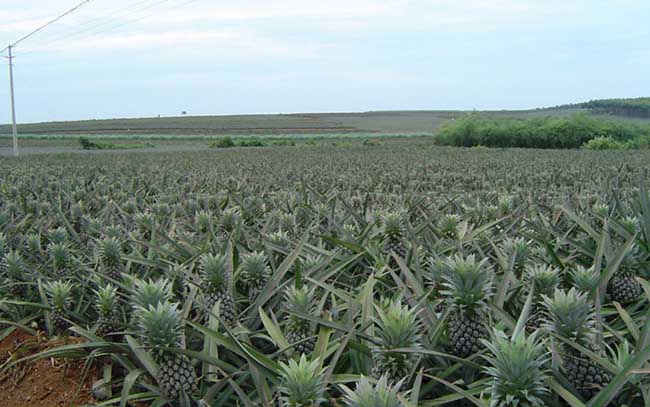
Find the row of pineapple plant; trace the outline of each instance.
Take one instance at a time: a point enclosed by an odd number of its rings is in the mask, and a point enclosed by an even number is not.
[[[102,355],[96,362],[111,367],[109,404],[127,398],[173,405],[446,405],[582,405],[589,402],[634,406],[648,402],[644,354],[648,249],[645,216],[648,212],[635,173],[627,168],[617,175],[617,189],[609,190],[589,178],[595,173],[604,181],[613,167],[604,159],[549,157],[565,164],[566,175],[551,174],[537,156],[524,153],[504,164],[479,152],[468,163],[451,150],[435,168],[421,150],[399,147],[389,155],[380,149],[374,163],[361,152],[342,152],[336,165],[316,154],[284,167],[251,151],[236,159],[224,156],[216,168],[210,156],[171,160],[162,172],[154,169],[160,162],[150,157],[137,164],[127,160],[85,162],[90,170],[70,176],[75,160],[35,163],[7,176],[0,192],[2,318],[30,330],[85,337]],[[393,157],[408,153],[410,169]],[[79,347],[75,353],[95,357],[91,349]],[[128,373],[137,378],[130,387],[125,386]],[[459,162],[466,162],[464,171],[454,169]],[[543,192],[536,185],[554,185]],[[148,174],[148,181],[132,174]],[[576,180],[585,181],[578,192]]]

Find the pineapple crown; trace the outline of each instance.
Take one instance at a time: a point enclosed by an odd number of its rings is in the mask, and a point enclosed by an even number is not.
[[[620,220],[619,222],[622,228],[627,232],[631,234],[633,234],[639,231],[640,229],[640,223],[638,218],[631,216],[626,216],[621,219]]]
[[[171,283],[166,279],[160,279],[155,281],[151,280],[145,281],[146,280],[135,279],[135,285],[132,297],[132,303],[136,311],[142,309],[147,309],[150,307],[156,307],[160,304],[169,302],[172,298]]]
[[[458,225],[460,221],[460,216],[455,214],[446,214],[440,218],[439,223],[439,227],[441,232],[447,236],[456,236],[457,232]]]
[[[466,258],[459,255],[447,260],[447,272],[442,276],[443,280],[443,289],[442,294],[446,296],[450,301],[452,306],[462,312],[467,313],[476,313],[481,312],[486,305],[486,302],[492,294],[492,274],[485,266],[487,259],[477,261],[474,255],[471,255]]]
[[[448,262],[441,258],[428,258],[426,262],[428,272],[426,277],[431,283],[435,284],[439,283],[443,275],[449,272]]]
[[[549,331],[567,339],[583,344],[588,340],[593,332],[594,326],[594,311],[592,305],[588,300],[586,294],[580,293],[573,287],[567,292],[556,288],[553,297],[542,296],[548,314],[548,318],[545,322],[545,326]]]
[[[509,338],[502,331],[496,331],[492,341],[482,341],[492,355],[485,358],[492,365],[485,368],[486,373],[492,377],[491,407],[517,407],[521,406],[542,407],[547,404],[541,399],[548,393],[545,383],[546,372],[543,367],[547,359],[543,342],[537,339],[538,331],[527,337],[522,333]]]
[[[515,267],[522,267],[527,260],[530,254],[530,242],[528,242],[522,238],[518,237],[518,238],[505,238],[502,244],[502,249],[507,256],[514,256],[514,263]]]
[[[268,237],[269,241],[273,244],[281,247],[285,247],[288,245],[289,241],[289,236],[287,232],[280,230],[269,234]]]
[[[122,247],[121,243],[117,238],[113,237],[109,237],[99,242],[99,252],[103,262],[108,266],[115,266],[119,264],[121,260],[122,251]]]
[[[551,266],[536,264],[535,265],[531,265],[526,268],[526,277],[529,287],[533,288],[536,298],[540,299],[542,295],[552,295],[560,283],[560,277],[559,270]]]
[[[174,348],[182,346],[183,338],[183,324],[180,311],[179,311],[176,303],[170,303],[160,303],[155,306],[149,306],[146,308],[140,308],[137,313],[138,321],[138,328],[146,346],[153,348],[151,351],[158,360],[164,353],[166,348]]]
[[[599,280],[599,275],[595,271],[593,266],[588,268],[578,265],[577,267],[569,271],[570,276],[574,287],[580,292],[590,294],[597,287]]]
[[[225,255],[204,254],[199,261],[199,268],[203,278],[204,283],[207,285],[206,290],[211,291],[226,290],[229,288],[230,280],[227,264],[227,259]]]
[[[34,233],[26,236],[27,247],[28,247],[30,251],[35,252],[40,252],[41,250],[41,239],[39,235]]]
[[[125,233],[122,227],[117,225],[110,225],[105,228],[104,234],[108,236],[106,237],[119,239],[125,235]]]
[[[117,288],[111,284],[107,284],[107,285],[99,289],[94,291],[96,296],[95,303],[95,307],[98,313],[103,316],[113,315],[116,311],[117,293]]]
[[[230,232],[235,228],[238,222],[240,215],[240,211],[236,208],[229,208],[224,210],[220,219],[220,223],[223,229]]]
[[[269,271],[267,264],[267,259],[266,255],[262,252],[252,252],[244,257],[241,266],[243,270],[244,274],[246,280],[260,281],[264,280],[267,276]]]
[[[298,314],[315,315],[315,287],[309,288],[304,285],[300,287],[290,286],[285,289],[284,297],[288,312],[290,313],[289,318],[295,322],[300,322],[303,320],[298,316],[290,314],[293,313]]]
[[[362,376],[358,382],[354,391],[343,385],[341,387],[345,394],[344,402],[346,407],[402,407],[403,405],[399,398],[399,391],[403,381],[401,381],[393,385],[388,384],[388,375],[382,375],[374,387],[365,376]]]
[[[401,298],[380,300],[380,304],[375,306],[377,314],[375,321],[378,327],[377,334],[383,348],[419,348],[421,335],[420,336],[421,327],[417,315],[417,310],[401,304]]]
[[[323,264],[323,259],[324,258],[319,255],[315,255],[317,256],[308,256],[304,259],[302,267],[305,271],[313,270],[319,267]]]
[[[24,260],[21,255],[18,251],[11,251],[5,255],[5,261],[7,266],[7,270],[9,274],[15,277],[22,277],[25,272],[26,266]]]
[[[401,235],[404,230],[404,224],[402,220],[402,212],[387,212],[381,216],[381,220],[383,225],[383,233],[386,235],[395,237]]]
[[[54,308],[63,309],[67,309],[72,303],[71,293],[72,291],[72,285],[70,282],[56,281],[45,284],[45,289],[49,299],[50,303]]]
[[[137,225],[143,230],[149,230],[153,229],[155,222],[155,218],[151,213],[147,212],[139,212],[134,215],[134,220]]]
[[[286,407],[307,407],[318,406],[326,401],[325,395],[326,387],[324,380],[324,368],[320,367],[320,363],[318,359],[309,361],[303,353],[299,361],[289,360],[287,364],[280,362],[281,374],[279,390],[281,394],[282,405]]]
[[[55,243],[62,243],[67,241],[68,239],[68,235],[67,230],[63,227],[59,227],[49,232],[49,238],[50,242]]]
[[[55,266],[59,268],[67,266],[70,259],[70,254],[68,245],[64,243],[50,243],[48,246],[48,251],[50,255],[54,262]]]
[[[196,213],[194,222],[198,227],[200,230],[205,231],[209,230],[212,224],[212,215],[208,212],[203,210]]]

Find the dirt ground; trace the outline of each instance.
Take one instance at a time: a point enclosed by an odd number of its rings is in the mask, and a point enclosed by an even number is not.
[[[25,362],[11,368],[0,376],[0,404],[4,407],[63,407],[92,406],[96,404],[91,392],[92,383],[99,378],[101,371],[96,367],[91,368],[86,377],[82,379],[84,360],[44,359],[33,362]],[[3,366],[11,359],[17,359],[34,354],[38,352],[56,347],[82,341],[78,338],[69,338],[62,340],[49,341],[32,335],[22,331],[17,330],[0,342],[0,362]]]

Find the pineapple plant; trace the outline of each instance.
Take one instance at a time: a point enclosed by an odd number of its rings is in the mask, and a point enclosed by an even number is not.
[[[315,307],[317,302],[315,296],[315,289],[303,285],[300,287],[291,286],[286,289],[284,295],[284,302],[288,313],[286,317],[286,339],[291,345],[295,345],[294,349],[301,354],[309,354],[313,352],[315,345],[315,338],[312,337],[314,334],[312,325],[310,321],[306,320],[295,314],[301,314],[315,316],[317,313]]]
[[[574,287],[567,292],[557,289],[551,297],[543,296],[548,316],[545,327],[548,331],[584,347],[588,348],[597,353],[599,348],[594,347],[595,321],[594,310],[586,295],[578,292]],[[610,374],[587,356],[573,347],[561,342],[560,347],[562,354],[563,367],[571,384],[584,399],[589,400],[611,381]]]
[[[637,273],[638,261],[634,255],[630,254],[625,257],[618,270],[612,277],[608,283],[607,292],[612,300],[623,304],[631,302],[640,296],[643,290],[640,284],[636,279]]]
[[[24,260],[19,252],[15,251],[11,251],[4,256],[4,262],[6,269],[6,275],[8,286],[8,290],[10,294],[19,299],[24,299],[28,292],[28,288],[25,282],[25,278],[27,275],[27,268]]]
[[[345,395],[343,402],[346,407],[405,407],[400,399],[399,392],[402,383],[400,382],[391,385],[388,381],[387,376],[382,376],[373,387],[370,382],[366,377],[362,376],[358,382],[354,391],[343,385],[339,386],[343,389]]]
[[[390,351],[398,348],[421,349],[421,331],[422,327],[418,319],[416,309],[401,304],[401,299],[388,300],[384,298],[376,308],[377,317],[375,319],[377,342],[371,350],[374,364],[372,371],[372,377],[379,378],[386,375],[390,383],[395,383],[407,377],[417,364],[420,358],[417,353],[407,353]]]
[[[144,345],[149,348],[154,360],[158,365],[158,370],[156,378],[162,394],[167,400],[174,401],[189,400],[190,396],[198,391],[198,378],[189,358],[184,355],[170,352],[169,349],[183,348],[185,343],[182,320],[180,312],[174,303],[163,302],[153,306],[139,309],[137,313],[139,331]]]
[[[478,262],[473,254],[465,258],[458,255],[447,261],[447,271],[443,276],[443,294],[448,300],[451,312],[447,328],[449,345],[451,353],[458,357],[465,358],[481,350],[483,346],[481,339],[485,339],[488,334],[486,326],[488,315],[487,302],[492,294],[492,272],[486,268],[487,258]]]
[[[241,264],[241,276],[243,284],[249,299],[251,302],[255,301],[267,282],[270,276],[270,271],[267,265],[267,256],[262,252],[253,252],[245,256]]]
[[[234,299],[231,290],[232,274],[229,269],[226,256],[220,255],[204,254],[200,259],[199,269],[201,274],[202,282],[201,286],[204,292],[204,302],[207,309],[211,312],[216,304],[219,304],[219,312],[218,316],[228,325],[232,325],[236,319],[236,308]]]
[[[319,360],[309,361],[303,353],[298,361],[292,359],[285,363],[280,363],[281,372],[280,383],[278,388],[280,405],[284,407],[316,407],[326,402],[325,394],[327,389],[327,385],[323,380],[325,369],[321,367]]]
[[[547,360],[544,348],[544,343],[537,338],[538,331],[527,337],[522,332],[509,339],[502,331],[496,331],[493,341],[483,341],[490,354],[486,359],[491,366],[485,368],[485,372],[492,378],[490,403],[490,407],[516,407],[520,406],[537,407],[543,407],[548,404],[543,400],[549,392],[545,385],[546,374],[544,366]]]
[[[122,243],[116,238],[112,237],[99,241],[99,251],[102,268],[103,273],[109,278],[115,281],[121,281],[124,270],[121,257],[122,255]]]
[[[407,255],[407,248],[404,235],[404,225],[399,212],[390,212],[382,215],[382,222],[383,226],[382,230],[383,248],[384,255],[390,256],[389,265],[392,269],[398,266],[395,260],[392,256],[393,254],[402,259],[405,259]]]
[[[109,337],[115,339],[119,339],[117,332],[122,328],[122,325],[119,316],[119,306],[117,302],[117,288],[110,284],[95,291],[95,308],[99,317],[97,323],[95,331],[96,335],[106,338]]]
[[[539,329],[542,323],[544,310],[542,296],[551,296],[560,284],[560,277],[559,270],[551,266],[536,264],[527,266],[525,270],[525,275],[528,287],[534,293],[532,309],[526,325],[529,330],[534,330]]]
[[[70,323],[66,319],[68,311],[72,303],[72,285],[70,282],[54,281],[53,282],[46,284],[45,287],[51,309],[49,314],[50,318],[52,332],[56,334],[61,334],[70,327]]]
[[[68,244],[63,243],[50,243],[48,246],[48,252],[52,260],[53,267],[55,275],[59,278],[63,278],[69,275],[70,270],[71,257]]]

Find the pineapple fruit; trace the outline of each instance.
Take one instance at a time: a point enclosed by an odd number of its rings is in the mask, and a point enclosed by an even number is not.
[[[450,350],[453,355],[465,358],[483,349],[481,339],[485,339],[488,334],[486,326],[488,313],[487,306],[487,301],[492,294],[492,273],[485,266],[487,260],[477,261],[473,254],[465,258],[458,256],[447,261],[447,271],[443,276],[444,281],[443,285],[444,289],[443,293],[448,300],[451,311],[450,319],[447,329]]]
[[[548,331],[597,352],[599,350],[592,346],[595,329],[595,318],[593,308],[586,295],[579,292],[573,288],[567,292],[557,289],[551,297],[544,296],[544,302],[549,317],[545,327]],[[588,400],[592,398],[611,381],[611,377],[609,373],[578,350],[562,342],[560,346],[563,365],[569,381],[582,397]]]
[[[198,379],[189,358],[184,355],[168,352],[168,348],[183,348],[184,341],[183,325],[181,315],[176,304],[164,302],[157,305],[139,309],[137,313],[138,319],[138,325],[144,345],[150,349],[153,357],[159,367],[158,373],[156,378],[162,394],[167,400],[174,401],[189,400],[190,396],[198,391]]]
[[[383,230],[382,229],[383,247],[383,251],[385,255],[390,256],[389,261],[389,267],[394,268],[398,267],[397,263],[393,257],[393,254],[402,259],[405,259],[407,255],[407,249],[404,236],[404,225],[401,218],[400,213],[395,212],[391,212],[382,216]]]
[[[101,337],[108,338],[119,339],[117,332],[119,332],[121,328],[121,324],[119,316],[119,311],[117,301],[117,288],[110,284],[95,291],[95,307],[99,317],[96,327],[95,334]]]
[[[50,313],[51,329],[54,334],[60,334],[66,331],[70,327],[70,323],[66,319],[69,308],[72,303],[72,296],[71,298],[72,286],[70,282],[55,281],[45,285],[45,289],[48,297],[50,307],[51,307]]]
[[[111,237],[103,240],[99,242],[99,250],[103,273],[109,278],[118,282],[122,280],[122,273],[125,271],[121,260],[122,250],[121,242],[117,238]]]
[[[374,365],[371,375],[378,379],[383,376],[387,377],[389,382],[395,383],[407,377],[419,360],[419,355],[415,353],[392,352],[391,349],[403,348],[416,349],[421,349],[421,325],[418,319],[416,309],[402,305],[400,299],[388,300],[384,298],[376,308],[377,316],[375,322],[377,327],[376,334],[378,342],[372,349],[372,354]]]
[[[559,270],[551,266],[543,265],[528,265],[525,270],[525,275],[529,289],[533,290],[534,294],[532,307],[529,319],[526,324],[530,332],[540,328],[542,323],[544,310],[542,296],[551,296],[560,284],[560,277]]]
[[[610,280],[607,288],[607,292],[612,300],[623,304],[631,302],[638,298],[641,294],[643,290],[640,284],[636,279],[637,273],[637,259],[632,255],[628,255],[624,260],[620,266],[618,272],[614,274]]]
[[[243,285],[251,302],[254,302],[266,284],[270,275],[269,269],[267,265],[267,258],[265,254],[261,252],[254,252],[245,256],[241,264]]]
[[[216,304],[219,303],[219,316],[227,325],[232,325],[236,319],[236,311],[235,302],[231,292],[231,286],[232,276],[228,266],[226,256],[207,254],[201,257],[199,261],[199,268],[202,280],[202,288],[204,292],[204,302],[207,309],[211,312]]]
[[[315,345],[315,338],[313,338],[314,333],[311,322],[303,319],[299,316],[294,314],[302,314],[315,316],[316,312],[315,308],[316,300],[314,293],[314,288],[310,289],[303,285],[299,288],[291,286],[285,290],[284,299],[285,305],[289,313],[286,317],[286,339],[291,345],[295,345],[295,350],[301,354],[309,354],[313,352]]]
[[[68,245],[64,243],[51,243],[48,246],[48,251],[52,260],[53,267],[54,273],[58,278],[63,278],[69,275],[70,271],[70,267],[71,257]]]

